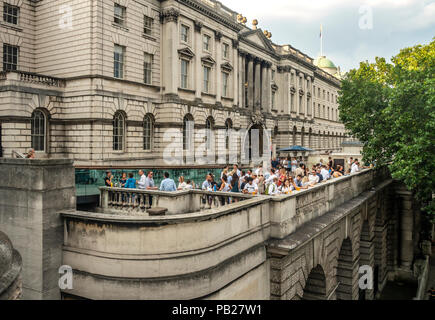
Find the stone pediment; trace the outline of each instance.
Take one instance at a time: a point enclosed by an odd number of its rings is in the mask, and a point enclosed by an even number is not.
[[[232,65],[230,63],[226,62],[222,64],[221,67],[224,70],[228,71],[232,71],[233,69]]]
[[[259,47],[272,53],[276,53],[273,47],[272,46],[271,42],[264,34],[261,29],[256,29],[258,30],[252,30],[247,32],[240,35],[240,39],[254,44]]]
[[[215,60],[209,55],[202,57],[201,60],[203,64],[212,65],[216,64],[215,63]]]
[[[185,48],[179,49],[178,52],[180,56],[188,59],[192,59],[195,55],[193,51],[190,48],[186,47]]]

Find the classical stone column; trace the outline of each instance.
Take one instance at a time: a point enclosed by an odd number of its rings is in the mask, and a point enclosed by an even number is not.
[[[267,95],[267,100],[268,111],[271,112],[272,108],[272,104],[271,100],[272,94],[272,85],[271,87],[272,81],[272,67],[271,69],[272,64],[268,62],[267,75],[266,89]]]
[[[269,112],[270,110],[268,100],[268,87],[270,87],[270,81],[268,81],[268,69],[267,64],[268,63],[264,62],[261,67],[262,75],[261,94],[261,109],[264,111]]]
[[[311,108],[312,110],[311,95],[312,90],[311,83],[311,77],[309,76],[307,76],[307,86],[305,91],[306,93],[306,105],[307,103],[305,115],[307,116],[311,116],[312,115]]]
[[[247,77],[248,85],[248,91],[247,95],[248,101],[248,107],[253,110],[254,106],[254,73],[253,56],[252,56],[248,54],[247,53],[246,58],[248,61],[248,73]]]
[[[259,110],[261,105],[261,60],[256,58],[255,63],[255,70],[254,89],[254,93],[255,91],[254,98],[254,110]]]
[[[177,46],[179,41],[178,40],[178,30],[177,26],[179,11],[173,8],[166,10],[162,13],[163,27],[163,75],[163,81],[165,88],[165,95],[177,95],[178,91],[179,69]]]
[[[195,21],[195,32],[194,36],[195,42],[195,99],[201,101],[202,83],[202,71],[201,54],[202,50],[201,31],[203,24],[203,23],[199,21]]]
[[[232,75],[233,81],[233,99],[234,97],[233,105],[236,106],[239,104],[239,92],[238,85],[239,81],[238,80],[240,61],[239,62],[238,52],[237,47],[238,49],[238,40],[233,39],[232,43],[233,45],[233,71]]]
[[[304,95],[299,94],[299,109],[298,111],[299,115],[305,115],[305,103],[304,99],[305,99]],[[299,89],[304,91],[305,94],[305,92],[304,88],[305,88],[304,74],[303,73],[299,73],[299,80],[300,84]],[[302,95],[302,99],[301,97]]]
[[[217,104],[221,104],[222,87],[222,72],[221,70],[222,58],[221,43],[222,33],[218,31],[215,31],[215,36],[216,68],[215,76],[216,92],[216,102]]]
[[[238,81],[239,85],[238,87],[239,105],[241,108],[245,107],[245,58],[243,53],[239,51],[239,56],[238,61],[239,59],[238,71],[239,77]]]

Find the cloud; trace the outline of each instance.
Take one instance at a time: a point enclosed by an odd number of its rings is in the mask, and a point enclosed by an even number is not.
[[[401,48],[422,43],[428,43],[435,35],[435,0],[286,0],[232,0],[220,0],[223,4],[247,17],[249,27],[253,19],[258,19],[260,28],[268,30],[273,34],[272,40],[279,44],[290,44],[313,58],[317,56],[320,50],[319,37],[319,26],[323,24],[324,44],[324,52],[336,65],[340,65],[344,71],[358,66],[360,61],[368,60],[373,61],[375,56],[382,56],[388,59],[399,52]],[[359,11],[363,5],[365,9],[370,8],[373,18],[373,29],[361,29],[359,23],[366,10]]]

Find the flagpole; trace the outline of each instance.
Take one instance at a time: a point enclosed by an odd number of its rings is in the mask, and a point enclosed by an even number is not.
[[[321,52],[320,56],[323,56],[323,32],[322,23],[320,26],[320,48]]]

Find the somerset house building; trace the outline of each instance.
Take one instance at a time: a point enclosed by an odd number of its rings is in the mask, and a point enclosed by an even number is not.
[[[271,145],[271,152],[290,145],[301,145],[320,152],[338,150],[345,135],[344,127],[339,121],[337,97],[340,86],[340,70],[324,56],[313,59],[292,46],[273,43],[270,32],[259,27],[257,19],[249,27],[244,16],[213,0],[77,0],[73,1],[23,0],[1,0],[0,5],[0,55],[2,59],[0,78],[0,148],[3,157],[11,157],[15,151],[25,153],[32,147],[39,158],[72,158],[78,166],[140,165],[160,166],[164,157],[165,146],[176,145],[176,154],[184,161],[201,144],[221,155],[235,154],[250,153],[250,129],[260,129],[260,145]],[[230,135],[225,132],[248,132],[243,135]],[[229,161],[224,156],[219,162]]]

